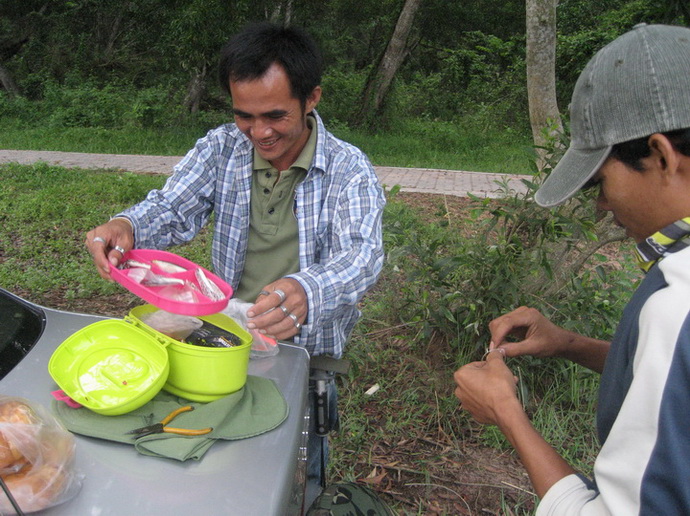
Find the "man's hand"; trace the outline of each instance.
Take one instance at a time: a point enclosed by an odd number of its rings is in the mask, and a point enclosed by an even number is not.
[[[454,378],[456,385],[455,394],[462,404],[462,408],[468,411],[479,423],[498,425],[500,415],[504,407],[516,403],[520,405],[516,392],[517,379],[505,364],[503,351],[500,348],[488,353],[486,361],[472,362],[458,369],[454,374]]]
[[[308,313],[308,302],[306,293],[298,281],[291,278],[282,278],[264,287],[254,304],[247,312],[249,320],[246,326],[250,329],[255,329],[262,333],[279,340],[291,337],[299,333]]]
[[[134,244],[133,230],[131,224],[125,218],[116,218],[88,232],[86,236],[85,245],[92,256],[100,277],[113,282],[110,273],[109,263],[115,266],[119,264],[124,254],[132,248]]]
[[[552,323],[537,310],[523,306],[507,314],[501,316],[488,323],[492,338],[489,349],[502,349],[506,356],[511,357],[526,355],[541,357],[561,356],[562,349],[566,347],[571,335],[566,331]],[[523,339],[516,342],[510,342],[505,339],[510,335]]]
[[[489,349],[501,349],[509,357],[528,355],[539,357],[558,357],[567,359],[593,370],[601,373],[610,347],[609,342],[580,335],[562,328],[554,324],[535,309],[523,306],[490,322],[489,327],[492,337]],[[523,339],[512,343],[505,339],[510,335]]]

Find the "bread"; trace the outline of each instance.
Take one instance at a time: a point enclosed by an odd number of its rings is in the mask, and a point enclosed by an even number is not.
[[[29,405],[15,400],[2,401],[0,397],[0,475],[23,512],[34,512],[54,505],[65,489],[69,476],[66,469],[72,466],[74,450],[72,436],[61,429],[57,431],[43,422]],[[14,509],[7,497],[0,493],[0,513],[14,513]]]
[[[52,505],[56,497],[60,495],[64,488],[66,478],[61,468],[53,464],[44,464],[38,468],[28,465],[18,473],[11,474],[3,477],[5,483],[23,512],[32,512],[44,509]],[[0,510],[8,511],[12,505],[0,501]]]
[[[32,425],[41,422],[28,405],[17,401],[11,400],[0,404],[0,472],[7,470],[14,472],[19,471],[26,461],[24,453],[30,453],[30,449],[35,441],[33,437],[34,429],[26,427],[18,427],[14,425]]]

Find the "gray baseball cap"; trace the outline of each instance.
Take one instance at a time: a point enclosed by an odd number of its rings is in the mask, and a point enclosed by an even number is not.
[[[690,128],[690,28],[676,26],[639,24],[604,47],[590,60],[576,82],[570,107],[571,141],[569,148],[535,195],[535,202],[545,207],[558,205],[570,198],[592,178],[607,158],[613,145],[662,132]]]

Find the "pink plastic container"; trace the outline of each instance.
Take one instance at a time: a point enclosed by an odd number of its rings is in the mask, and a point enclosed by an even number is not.
[[[209,271],[191,261],[172,253],[165,251],[145,249],[134,249],[126,252],[121,261],[121,265],[130,260],[149,265],[152,273],[159,277],[172,278],[185,281],[185,285],[150,286],[140,283],[134,275],[142,273],[140,268],[118,268],[111,265],[111,274],[112,278],[133,293],[153,305],[163,310],[173,313],[194,316],[210,315],[222,311],[227,305],[233,291],[231,286]],[[215,300],[204,295],[196,273],[197,268],[201,270],[208,280],[212,281],[220,290],[224,297],[220,300]],[[176,288],[188,290],[192,288],[195,301],[191,302],[176,299],[168,294],[175,293]],[[155,261],[165,262],[184,268],[183,272],[165,272]]]

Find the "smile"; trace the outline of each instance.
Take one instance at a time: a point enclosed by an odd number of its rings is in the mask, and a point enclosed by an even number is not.
[[[271,147],[277,143],[278,139],[272,139],[270,140],[259,140],[255,141],[256,145],[260,147],[261,148],[267,148]]]

